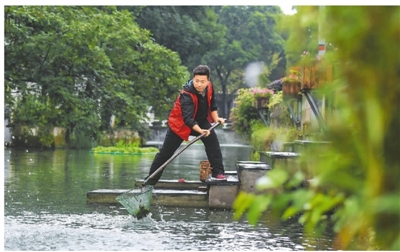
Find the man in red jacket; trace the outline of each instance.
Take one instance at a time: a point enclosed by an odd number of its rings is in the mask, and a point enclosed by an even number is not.
[[[209,181],[226,181],[220,146],[217,136],[214,130],[207,130],[211,127],[211,123],[218,122],[224,125],[225,119],[218,117],[217,107],[215,102],[213,85],[210,81],[210,69],[205,65],[200,65],[193,69],[193,78],[187,82],[184,86],[175,102],[168,119],[168,128],[163,145],[153,161],[149,172],[149,176],[152,174],[170,158],[171,158],[184,140],[187,141],[190,135],[197,136],[206,133],[201,139],[205,147],[206,154],[212,168],[212,176],[207,179]],[[162,170],[147,182],[148,185],[156,185],[162,174]]]

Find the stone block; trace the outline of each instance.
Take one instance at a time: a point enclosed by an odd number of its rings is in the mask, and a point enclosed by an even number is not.
[[[227,184],[221,184],[209,185],[209,208],[226,209],[231,209],[238,192],[238,184],[229,184],[225,182]]]
[[[255,184],[257,179],[265,175],[268,170],[270,170],[270,166],[264,162],[250,161],[240,161],[236,163],[238,173],[238,177],[240,182],[239,190],[244,191],[250,193],[260,193],[259,191],[255,189]]]

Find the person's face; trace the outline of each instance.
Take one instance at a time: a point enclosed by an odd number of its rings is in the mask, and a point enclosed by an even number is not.
[[[195,89],[200,93],[202,93],[207,86],[209,82],[209,80],[207,76],[205,75],[195,75],[193,79]]]

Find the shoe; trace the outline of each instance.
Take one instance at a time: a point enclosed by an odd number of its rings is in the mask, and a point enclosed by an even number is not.
[[[227,180],[226,176],[222,174],[218,174],[216,177],[212,177],[211,174],[207,176],[206,181],[207,182],[225,181],[227,181]]]
[[[227,178],[224,174],[218,174],[216,178],[218,180],[225,180],[226,182]]]

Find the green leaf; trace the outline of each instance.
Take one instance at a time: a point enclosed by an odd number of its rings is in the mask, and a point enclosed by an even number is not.
[[[250,208],[249,208],[247,216],[250,224],[254,225],[257,223],[260,216],[264,211],[266,211],[271,202],[272,198],[272,196],[270,195],[257,195],[252,202]]]
[[[282,216],[283,219],[286,220],[298,213],[301,211],[299,210],[301,209],[291,206],[287,208],[284,212]]]
[[[240,218],[250,206],[252,203],[255,197],[255,195],[254,194],[250,194],[242,191],[238,193],[237,197],[236,197],[232,207],[235,212],[233,218],[235,220],[241,219]]]
[[[255,186],[257,190],[261,190],[273,188],[276,188],[282,185],[286,180],[288,176],[286,171],[285,171],[281,169],[273,169],[269,171],[268,171],[265,176],[260,177],[256,182]]]

